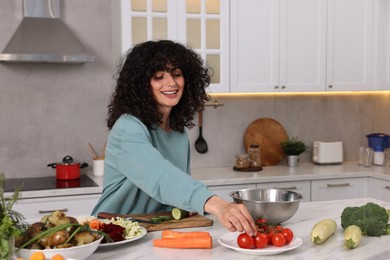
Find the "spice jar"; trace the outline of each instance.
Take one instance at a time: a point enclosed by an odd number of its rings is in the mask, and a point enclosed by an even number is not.
[[[249,155],[247,154],[239,154],[241,155],[237,155],[236,158],[235,167],[238,168],[249,168],[250,166],[250,162]]]
[[[261,165],[261,154],[259,145],[255,144],[253,144],[248,148],[248,152],[250,160],[250,166],[253,167],[260,167]]]

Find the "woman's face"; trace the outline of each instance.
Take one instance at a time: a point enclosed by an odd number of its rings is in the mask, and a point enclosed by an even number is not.
[[[169,71],[159,71],[154,74],[151,79],[150,83],[153,95],[159,107],[161,113],[165,113],[163,112],[169,113],[173,106],[177,105],[182,96],[185,82],[181,69],[173,69]]]

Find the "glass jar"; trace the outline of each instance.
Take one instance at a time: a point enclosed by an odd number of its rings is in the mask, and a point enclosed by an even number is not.
[[[255,144],[252,144],[248,149],[249,159],[250,157],[250,166],[253,167],[260,167],[261,165],[261,153],[259,145]]]
[[[249,155],[247,154],[239,154],[241,155],[237,155],[236,158],[235,167],[238,168],[249,168],[250,166],[250,162]]]

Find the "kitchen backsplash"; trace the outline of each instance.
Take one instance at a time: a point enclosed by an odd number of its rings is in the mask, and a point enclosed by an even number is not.
[[[75,0],[64,3],[62,19],[97,58],[97,62],[80,65],[50,64],[0,64],[0,171],[13,178],[55,176],[55,171],[46,164],[61,161],[65,155],[70,155],[77,161],[90,163],[89,172],[92,168],[92,155],[87,143],[91,143],[100,152],[108,135],[105,123],[107,107],[113,87],[112,76],[118,57],[112,57],[111,26],[111,2],[104,0],[87,1],[83,0]],[[345,160],[355,160],[355,147],[359,144],[366,144],[365,134],[373,132],[390,132],[389,115],[390,93],[373,94],[364,92],[363,94],[313,95],[300,94],[292,95],[276,94],[257,96],[218,96],[212,97],[225,105],[216,108],[207,106],[203,118],[203,134],[208,144],[208,153],[198,154],[193,146],[199,133],[197,126],[189,131],[192,154],[192,168],[233,166],[235,154],[244,152],[243,137],[246,127],[257,118],[268,117],[274,118],[282,124],[290,136],[298,136],[310,146],[314,140],[340,140],[344,142]],[[0,51],[4,48],[22,18],[22,1],[2,0],[0,4]],[[311,150],[301,156],[301,161],[310,161]]]

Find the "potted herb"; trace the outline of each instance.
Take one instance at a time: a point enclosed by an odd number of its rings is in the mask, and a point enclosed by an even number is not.
[[[6,198],[4,194],[5,178],[4,174],[0,173],[0,260],[6,260],[13,259],[14,253],[14,245],[15,237],[21,235],[23,231],[28,227],[25,221],[23,216],[19,213],[13,210],[13,205],[19,200],[20,196],[20,188],[16,189],[11,197]]]
[[[288,157],[288,165],[291,167],[296,167],[298,163],[299,155],[306,151],[307,147],[304,142],[300,140],[296,137],[289,137],[287,141],[282,142],[281,145],[283,151]]]

